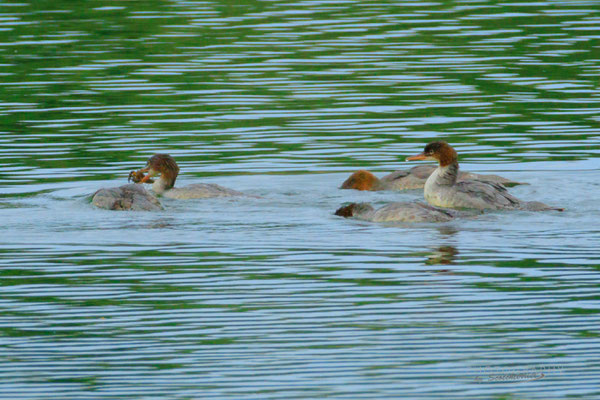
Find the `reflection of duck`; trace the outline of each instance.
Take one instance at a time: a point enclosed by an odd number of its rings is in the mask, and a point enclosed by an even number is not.
[[[433,160],[438,161],[439,165],[427,180],[424,189],[424,195],[427,202],[434,206],[454,208],[497,209],[522,209],[535,211],[550,210],[562,211],[563,209],[551,207],[539,202],[524,202],[509,194],[504,186],[495,183],[475,180],[458,181],[459,168],[457,152],[447,143],[442,141],[436,141],[428,144],[422,153],[408,158],[407,161],[418,160]]]
[[[346,218],[353,217],[357,219],[375,222],[446,222],[452,220],[457,216],[458,212],[454,210],[443,210],[426,204],[415,202],[395,202],[386,205],[376,210],[369,203],[352,203],[337,210],[334,214]]]
[[[418,189],[423,188],[427,179],[436,170],[435,166],[425,165],[420,165],[407,170],[398,170],[379,179],[370,172],[365,170],[360,170],[354,173],[342,184],[341,189],[372,190],[372,191],[383,190],[397,190]],[[467,172],[460,172],[458,179],[459,181],[476,179],[498,183],[508,186],[518,185],[519,183],[497,175],[490,175],[478,174]]]
[[[441,246],[436,249],[432,253],[427,256],[428,260],[424,262],[429,265],[434,265],[439,264],[446,265],[451,264],[455,261],[456,255],[460,252],[453,246]],[[447,270],[442,272],[448,272]]]
[[[239,196],[244,194],[215,184],[192,184],[179,188],[175,188],[174,185],[179,172],[179,167],[173,158],[167,154],[154,154],[148,161],[146,167],[131,173],[130,177],[134,177],[134,181],[141,183],[152,183],[152,188],[155,193],[160,194],[165,197],[180,199],[223,197]],[[160,175],[159,179],[154,181],[149,178]],[[144,172],[148,175],[143,176]]]
[[[114,210],[150,211],[163,209],[158,199],[141,186],[133,184],[129,184],[123,186],[112,188],[98,190],[93,196],[92,203],[96,207],[105,209]]]

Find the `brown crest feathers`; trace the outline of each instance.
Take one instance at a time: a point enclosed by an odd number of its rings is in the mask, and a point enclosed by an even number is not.
[[[376,190],[379,184],[379,179],[370,172],[365,170],[359,170],[351,175],[341,186],[341,189],[369,190]]]
[[[173,158],[168,154],[154,154],[148,161],[146,165],[155,171],[161,173],[163,179],[168,183],[165,189],[169,189],[173,187],[179,172],[179,168],[177,164]]]
[[[354,215],[354,211],[358,204],[356,203],[352,203],[350,204],[342,207],[337,210],[336,209],[335,215],[340,216],[346,218],[352,217]]]
[[[442,167],[450,165],[458,162],[458,157],[457,153],[454,148],[444,141],[435,141],[437,142],[432,142],[427,145],[424,150],[424,154],[428,156],[432,156],[436,158],[439,162]]]

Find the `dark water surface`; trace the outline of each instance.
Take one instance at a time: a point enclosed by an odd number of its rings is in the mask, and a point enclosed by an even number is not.
[[[393,398],[526,399],[600,398],[600,179],[600,1],[296,1],[64,1],[0,4],[0,398],[11,399],[385,399]],[[422,198],[421,191],[364,193],[336,189],[350,172],[363,167],[379,174],[408,166],[403,160],[434,139],[448,140],[459,150],[463,169],[501,174],[531,184],[510,189],[520,198],[566,207],[565,213],[498,212],[449,223],[387,226],[341,219],[331,213],[347,201],[385,202]],[[177,183],[214,182],[261,197],[191,201],[164,200],[165,212],[123,213],[93,209],[88,196],[99,188],[124,184],[129,170],[140,168],[153,152],[169,152],[178,160],[182,173]]]

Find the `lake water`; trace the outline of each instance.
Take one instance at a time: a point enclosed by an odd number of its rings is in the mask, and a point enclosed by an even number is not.
[[[600,179],[600,1],[322,1],[112,1],[54,2],[2,3],[0,10],[0,285],[0,397],[4,399],[416,399],[600,398]],[[384,225],[341,219],[332,212],[348,201],[386,202],[422,198],[422,191],[365,193],[337,189],[350,172],[363,168],[382,174],[411,166],[403,160],[439,138],[456,146],[464,170],[498,174],[530,184],[510,189],[519,198],[565,207],[565,213],[495,212],[446,224]],[[125,184],[129,170],[139,169],[154,152],[171,153],[181,166],[180,185],[195,182],[217,183],[258,196],[253,198],[182,201],[164,199],[165,212],[112,212],[92,208],[89,196],[99,188]]]

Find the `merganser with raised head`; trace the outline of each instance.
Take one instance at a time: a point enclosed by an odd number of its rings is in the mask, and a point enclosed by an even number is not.
[[[369,203],[352,203],[336,210],[335,215],[341,216],[347,218],[351,217],[362,220],[376,222],[447,222],[453,220],[460,212],[450,209],[444,210],[419,202],[395,202],[386,205],[376,210]]]
[[[413,189],[420,189],[424,187],[426,181],[436,168],[430,165],[420,165],[407,170],[400,170],[389,174],[379,179],[369,171],[363,170],[356,171],[341,185],[340,189],[371,190],[369,191],[389,190],[393,190],[397,191]],[[479,174],[467,172],[461,172],[458,176],[458,181],[470,180],[474,179],[499,183],[505,186],[513,186],[522,184],[497,175]]]
[[[192,184],[179,188],[175,188],[174,185],[179,172],[179,167],[173,158],[167,154],[154,154],[148,161],[145,167],[137,171],[130,172],[130,177],[137,183],[152,183],[152,188],[154,192],[168,198],[181,199],[209,198],[220,197],[243,196],[244,194],[240,192],[226,188],[216,184]],[[159,179],[155,181],[150,178],[160,175]]]
[[[424,196],[428,203],[434,206],[450,208],[499,209],[520,209],[534,211],[554,210],[561,211],[565,209],[552,207],[536,201],[529,202],[520,200],[509,194],[504,186],[496,183],[476,180],[458,181],[459,169],[457,152],[447,143],[443,141],[437,141],[428,144],[422,153],[407,158],[406,161],[421,160],[431,160],[438,161],[439,165],[426,181],[424,188]]]

